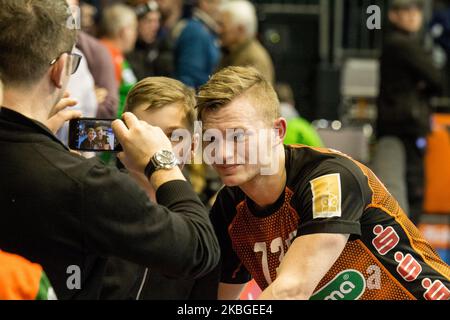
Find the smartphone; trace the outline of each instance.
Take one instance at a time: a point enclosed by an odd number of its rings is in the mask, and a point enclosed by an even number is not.
[[[121,152],[122,148],[115,136],[112,127],[112,123],[115,119],[78,118],[70,121],[69,126],[69,148],[73,150],[85,152]]]

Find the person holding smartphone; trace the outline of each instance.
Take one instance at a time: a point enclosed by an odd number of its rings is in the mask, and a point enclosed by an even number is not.
[[[151,201],[147,195],[129,175],[104,164],[96,158],[86,159],[70,151],[55,137],[53,129],[68,119],[59,102],[64,94],[70,75],[76,72],[81,57],[72,52],[76,38],[76,31],[66,26],[71,17],[65,0],[4,0],[0,15],[0,47],[9,49],[0,51],[0,72],[5,84],[4,101],[0,110],[0,200],[0,249],[20,255],[43,266],[59,299],[98,299],[100,294],[107,257],[114,256],[144,266],[174,278],[200,278],[215,268],[219,260],[219,248],[207,211],[178,167],[171,143],[162,130],[137,119],[133,114],[127,113],[113,123],[113,130],[124,150],[118,157],[129,171],[144,173],[156,193],[157,204]]]

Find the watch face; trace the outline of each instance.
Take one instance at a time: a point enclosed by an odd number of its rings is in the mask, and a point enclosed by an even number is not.
[[[172,165],[175,163],[175,155],[172,153],[174,152],[166,151],[161,151],[155,155],[156,160],[159,164],[163,166]]]

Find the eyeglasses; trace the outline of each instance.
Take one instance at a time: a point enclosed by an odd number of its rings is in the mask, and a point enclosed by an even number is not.
[[[74,53],[70,52],[64,52],[57,58],[56,58],[50,62],[50,66],[54,65],[60,58],[64,53],[66,53],[70,56],[72,57],[71,71],[71,75],[75,73],[77,71],[79,66],[82,59],[82,56],[78,54]]]

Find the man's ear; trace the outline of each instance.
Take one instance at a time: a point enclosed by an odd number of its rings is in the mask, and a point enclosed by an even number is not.
[[[286,119],[282,118],[278,118],[274,123],[274,127],[276,134],[276,142],[277,144],[281,143],[282,144],[286,136],[287,127],[287,123]]]
[[[66,63],[67,63],[68,56],[67,54],[63,54],[55,63],[51,68],[50,73],[51,80],[55,86],[60,90],[63,86],[64,75]]]

